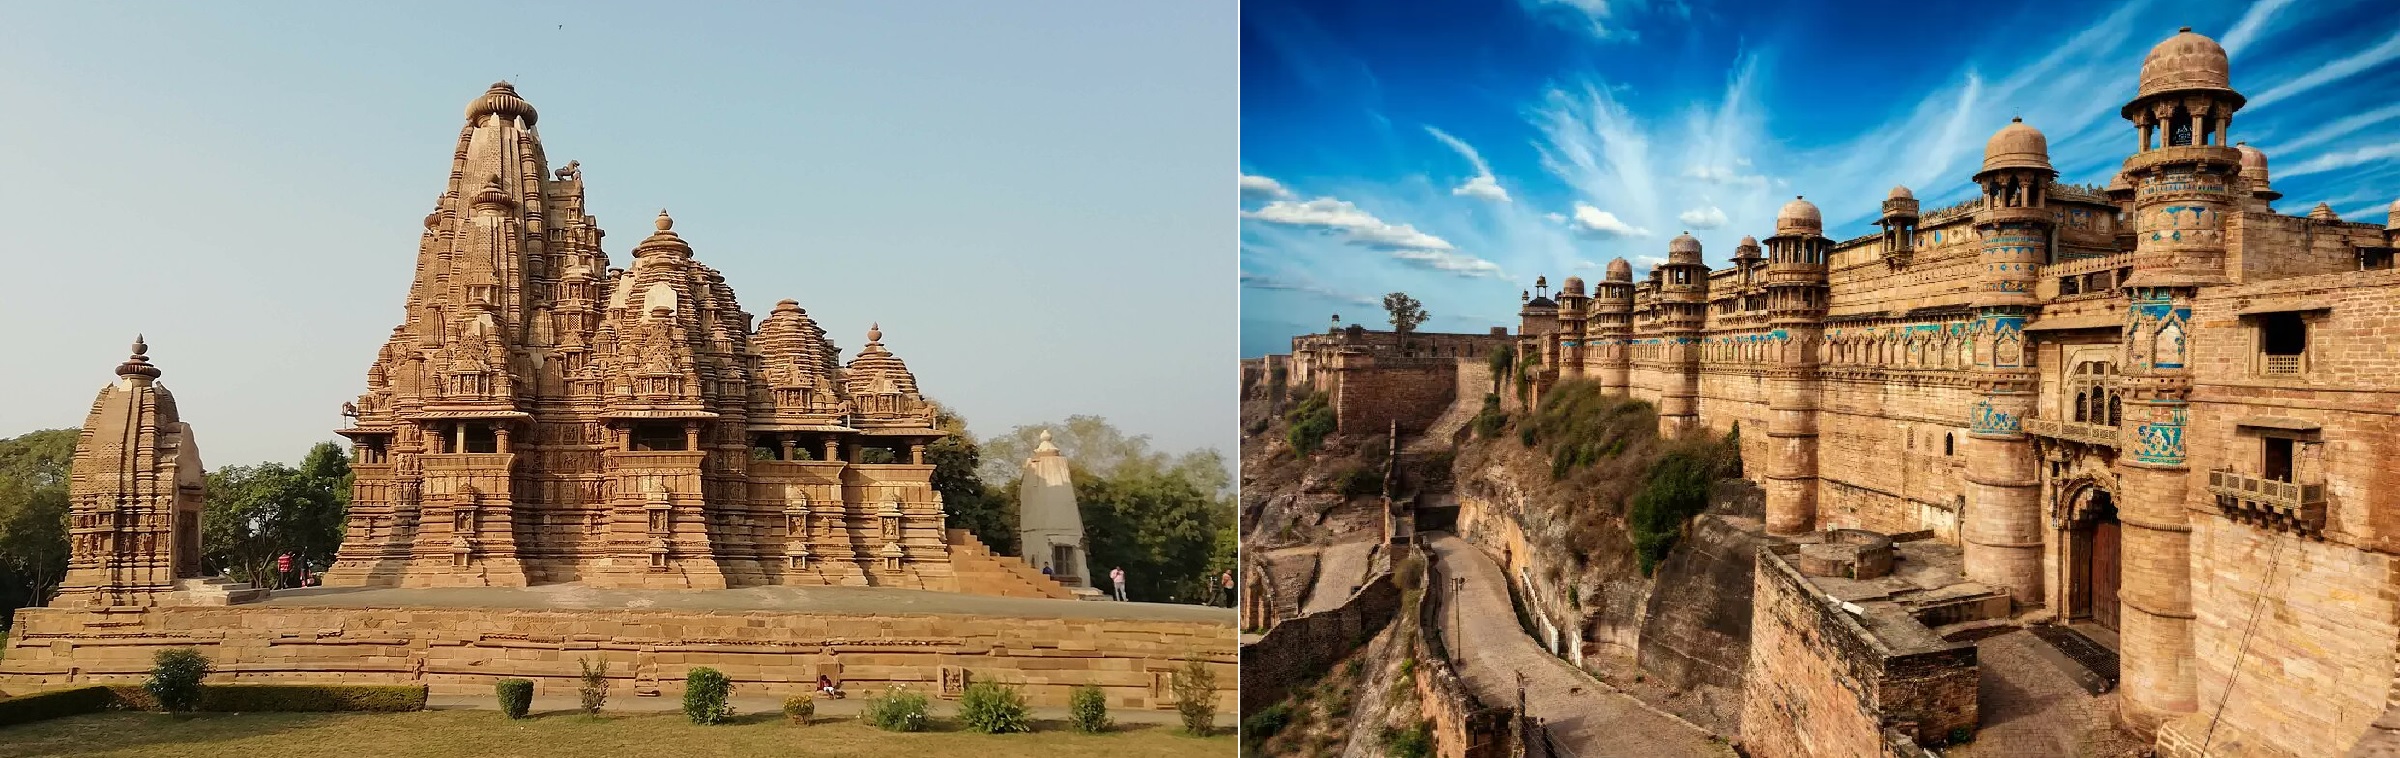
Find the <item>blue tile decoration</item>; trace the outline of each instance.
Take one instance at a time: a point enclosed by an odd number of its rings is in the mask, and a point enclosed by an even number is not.
[[[2135,458],[2140,462],[2163,465],[2182,465],[2185,460],[2184,430],[2188,416],[2188,408],[2179,406],[2170,409],[2166,419],[2142,424],[2137,429],[2139,444]]]

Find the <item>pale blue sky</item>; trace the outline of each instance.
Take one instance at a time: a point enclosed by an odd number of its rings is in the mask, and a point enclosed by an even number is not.
[[[585,3],[0,3],[0,367],[0,436],[79,423],[136,332],[144,332],[212,467],[297,457],[343,422],[337,408],[362,390],[368,363],[401,314],[423,218],[442,189],[465,105],[496,79],[511,79],[535,107],[552,167],[579,159],[611,258],[621,266],[663,205],[702,261],[720,269],[753,315],[794,297],[854,356],[874,320],[932,397],[962,410],[979,436],[1090,412],[1172,450],[1234,447],[1237,278],[1223,206],[1238,157],[1237,5],[1229,2]]]

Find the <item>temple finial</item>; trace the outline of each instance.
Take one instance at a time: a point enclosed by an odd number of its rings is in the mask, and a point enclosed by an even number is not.
[[[879,323],[872,323],[868,332],[867,337],[868,342],[873,343],[879,342],[882,335],[880,328]]]
[[[655,224],[657,231],[668,231],[672,230],[674,222],[666,209],[662,208],[656,220]]]

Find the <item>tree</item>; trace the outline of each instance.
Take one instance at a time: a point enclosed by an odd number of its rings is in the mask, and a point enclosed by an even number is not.
[[[1393,292],[1384,296],[1383,304],[1396,333],[1410,333],[1429,318],[1429,314],[1423,310],[1420,302],[1403,292]]]
[[[322,442],[312,448],[298,469],[279,462],[224,467],[208,474],[202,524],[203,560],[206,566],[230,577],[272,587],[282,587],[284,576],[276,570],[277,556],[292,554],[297,569],[321,570],[332,563],[344,533],[352,475],[347,454],[337,442]]]
[[[1007,433],[985,439],[982,444],[983,459],[980,471],[985,482],[1013,481],[1021,476],[1021,468],[1038,444],[1042,431],[1051,431],[1054,445],[1077,467],[1098,477],[1109,478],[1130,471],[1169,471],[1190,478],[1211,496],[1229,494],[1233,485],[1230,468],[1221,453],[1213,449],[1201,449],[1173,455],[1153,450],[1148,435],[1126,435],[1100,416],[1075,415],[1062,422],[1018,426]]]
[[[1231,566],[1222,554],[1221,524],[1233,519],[1231,498],[1212,498],[1193,482],[1170,471],[1132,471],[1108,479],[1079,471],[1075,477],[1076,494],[1089,548],[1089,576],[1106,577],[1111,569],[1122,567],[1126,572],[1129,597],[1146,602],[1204,602],[1213,570]]]
[[[78,429],[52,429],[33,432],[0,441],[0,620],[12,616],[15,608],[47,603],[63,578],[70,554],[67,537],[68,481]]]
[[[950,527],[967,530],[997,554],[1016,555],[1018,546],[1018,519],[1014,498],[995,492],[982,475],[982,452],[963,416],[935,402],[937,425],[950,435],[927,445],[926,460],[935,467],[932,477],[933,488],[942,495]]]

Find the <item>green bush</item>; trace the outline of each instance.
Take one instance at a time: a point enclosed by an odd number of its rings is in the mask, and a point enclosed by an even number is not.
[[[961,696],[958,711],[959,720],[973,731],[988,734],[1024,733],[1031,731],[1029,712],[1024,696],[1015,688],[991,681],[978,681],[968,684]]]
[[[199,710],[213,712],[409,712],[425,710],[428,689],[423,685],[320,685],[228,684],[204,686],[201,691]]]
[[[607,699],[609,686],[607,678],[608,665],[606,659],[600,659],[596,665],[591,658],[578,659],[581,667],[580,683],[578,690],[581,710],[587,714],[599,714]]]
[[[805,725],[811,722],[815,714],[814,693],[798,693],[787,697],[783,702],[782,711],[789,721],[794,724]]]
[[[1113,724],[1107,712],[1107,704],[1104,692],[1097,685],[1080,685],[1072,691],[1070,703],[1070,722],[1076,731],[1095,734],[1107,731]]]
[[[1641,489],[1633,496],[1628,519],[1642,575],[1650,576],[1656,565],[1665,558],[1680,537],[1684,522],[1706,509],[1709,490],[1720,465],[1713,445],[1680,445],[1661,457],[1650,470]]]
[[[534,683],[530,680],[518,678],[499,679],[494,686],[501,711],[510,719],[522,719],[528,715],[534,692]]]
[[[153,672],[144,687],[166,711],[190,711],[199,706],[201,683],[212,670],[211,662],[194,648],[181,647],[162,650],[155,655]]]
[[[732,685],[729,679],[720,671],[707,667],[697,667],[690,670],[687,676],[682,704],[684,713],[694,724],[707,725],[719,724],[730,718],[733,712],[729,702]]]
[[[1244,754],[1263,754],[1260,746],[1280,732],[1290,724],[1293,714],[1288,702],[1278,702],[1244,718],[1241,725],[1242,739],[1245,744]]]
[[[1186,658],[1183,666],[1171,674],[1171,687],[1176,700],[1176,708],[1185,732],[1194,736],[1207,736],[1212,732],[1217,698],[1214,671],[1205,660],[1194,654]]]
[[[53,690],[14,697],[0,698],[0,726],[6,726],[101,711],[116,703],[110,687],[96,685],[69,689]]]
[[[895,687],[882,696],[870,699],[861,717],[871,726],[888,731],[907,732],[923,731],[927,724],[927,698],[922,694]]]
[[[1372,496],[1382,494],[1383,488],[1383,479],[1380,472],[1367,467],[1358,467],[1346,470],[1336,477],[1336,485],[1339,492],[1348,497]]]
[[[1512,346],[1504,344],[1495,348],[1487,357],[1490,370],[1494,382],[1493,389],[1495,396],[1501,385],[1501,381],[1509,377],[1515,364],[1515,354]]]
[[[1320,447],[1324,439],[1335,430],[1336,422],[1335,414],[1324,393],[1312,393],[1287,413],[1287,441],[1297,454],[1304,457],[1310,455]]]
[[[1484,439],[1496,438],[1505,428],[1508,418],[1507,413],[1502,410],[1502,399],[1496,394],[1487,394],[1484,399],[1482,408],[1473,423],[1477,436]]]
[[[1387,755],[1393,758],[1426,758],[1432,754],[1431,724],[1420,720],[1414,727],[1404,730],[1397,730],[1386,727],[1383,735],[1387,749]]]

